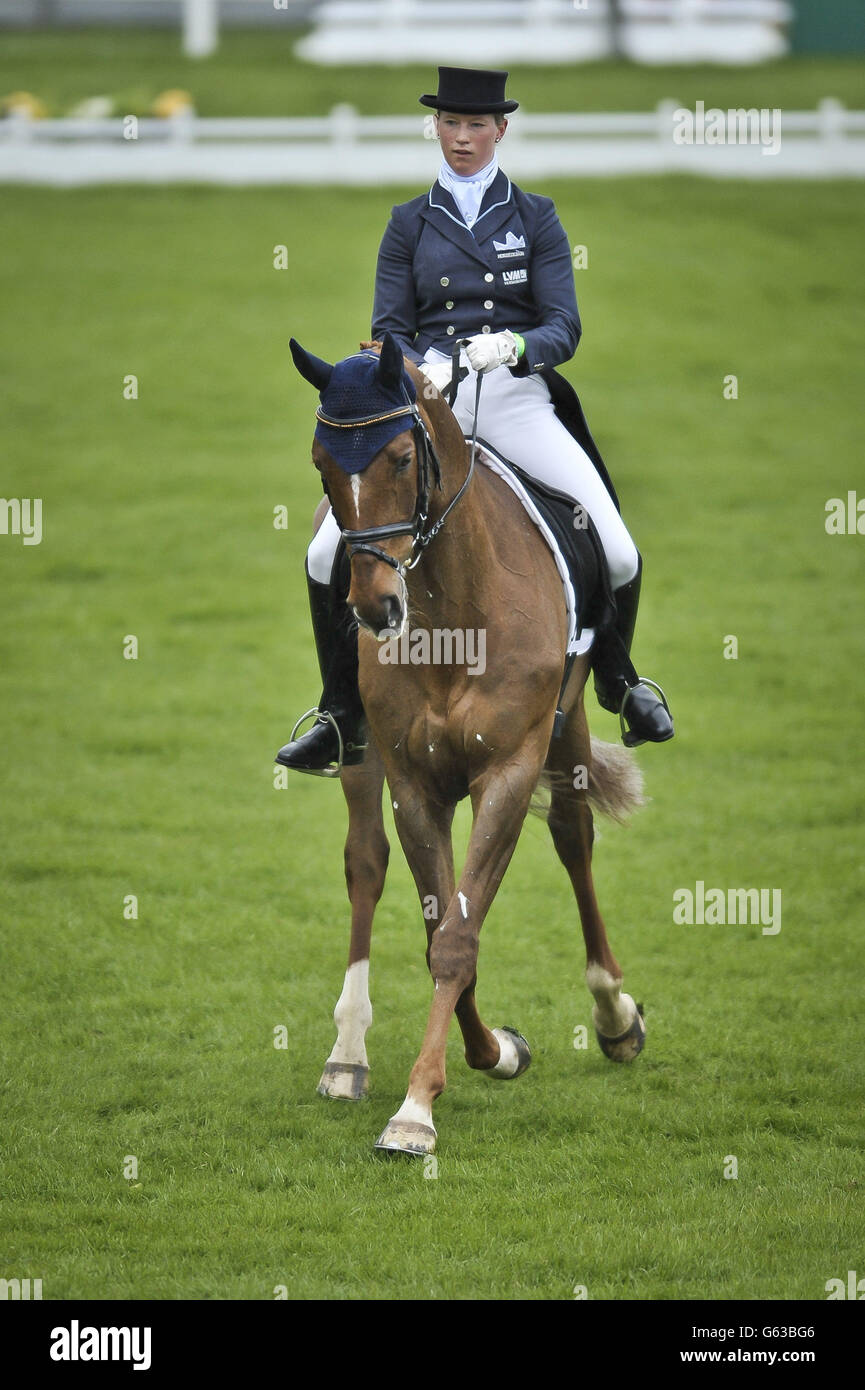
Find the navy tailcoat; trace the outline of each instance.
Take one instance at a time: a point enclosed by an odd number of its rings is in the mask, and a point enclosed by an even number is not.
[[[522,191],[500,169],[483,197],[477,219],[469,230],[452,195],[437,180],[428,191],[406,203],[394,206],[379,250],[371,331],[376,340],[389,330],[398,340],[406,357],[419,365],[430,347],[450,355],[455,339],[508,329],[523,336],[527,347],[516,366],[508,369],[515,377],[538,373],[545,379],[558,417],[589,455],[616,500],[614,491],[571,384],[554,369],[574,356],[581,334],[569,240],[550,198]]]

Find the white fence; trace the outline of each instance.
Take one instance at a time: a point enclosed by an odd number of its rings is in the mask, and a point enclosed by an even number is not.
[[[33,120],[20,111],[0,122],[0,182],[74,186],[107,183],[154,183],[398,185],[431,183],[441,157],[423,116],[361,116],[350,106],[340,105],[324,118],[202,118],[187,110],[168,119],[136,118]],[[787,178],[865,177],[865,112],[848,110],[829,98],[814,111],[784,111],[766,114],[766,132],[762,136],[752,120],[748,143],[730,138],[714,144],[708,134],[712,111],[696,122],[691,143],[677,143],[682,133],[681,107],[672,99],[645,113],[514,114],[500,153],[501,164],[516,181],[544,178],[679,172],[719,177]],[[768,124],[777,138],[769,148]]]
[[[641,63],[716,63],[743,64],[769,61],[788,52],[787,32],[793,13],[789,0],[611,0],[326,0],[313,13],[315,29],[296,46],[297,55],[318,64],[383,64],[421,63],[487,67],[513,63],[550,64],[591,61],[617,54]]]
[[[184,0],[0,0],[0,28],[52,27],[62,29],[98,26],[179,28]],[[287,24],[293,27],[307,22],[318,0],[279,0],[279,8],[270,0],[217,0],[220,27],[278,27],[284,30]]]

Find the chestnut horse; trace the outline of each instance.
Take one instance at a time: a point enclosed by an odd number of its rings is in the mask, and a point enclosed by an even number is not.
[[[531,1061],[527,1042],[514,1029],[489,1029],[479,1015],[475,994],[480,929],[502,879],[543,773],[552,793],[547,820],[556,849],[574,887],[585,940],[587,985],[594,998],[593,1020],[601,1048],[611,1060],[629,1061],[641,1051],[646,1029],[609,945],[591,879],[593,824],[590,802],[620,817],[640,802],[640,773],[626,750],[590,739],[582,700],[591,657],[576,658],[560,703],[566,719],[559,737],[551,738],[565,667],[567,620],[561,580],[548,546],[505,481],[481,464],[471,470],[471,450],[449,405],[387,334],[383,342],[360,345],[379,352],[376,381],[398,392],[405,371],[416,391],[416,413],[362,471],[347,474],[316,438],[312,455],[351,554],[349,605],[358,619],[359,686],[371,734],[363,763],[340,770],[349,816],[344,865],[351,908],[351,938],[345,984],[334,1013],[338,1036],[318,1089],[329,1097],[358,1100],[367,1092],[368,1067],[365,1038],[372,1016],[367,988],[372,919],[384,885],[389,849],[382,816],[383,783],[387,778],[396,828],[424,909],[428,966],[435,984],[425,1036],[410,1076],[405,1101],[386,1126],[375,1147],[416,1154],[432,1153],[436,1138],[431,1105],[445,1088],[445,1051],[452,1015],[457,1014],[469,1067],[497,1078],[516,1078]],[[382,640],[402,633],[408,624],[412,633],[485,632],[485,669],[428,660],[415,664],[379,660]],[[470,796],[473,822],[464,869],[455,884],[451,829],[456,803]],[[322,392],[333,369],[292,342],[295,365]],[[421,507],[430,457],[441,476]]]

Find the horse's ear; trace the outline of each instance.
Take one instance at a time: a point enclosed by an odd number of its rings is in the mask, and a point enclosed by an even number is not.
[[[294,363],[300,374],[321,392],[325,390],[331,378],[333,366],[307,352],[295,339],[290,338],[290,348]]]
[[[402,352],[394,336],[388,330],[383,337],[377,374],[377,378],[386,389],[395,390],[401,382],[404,368]]]

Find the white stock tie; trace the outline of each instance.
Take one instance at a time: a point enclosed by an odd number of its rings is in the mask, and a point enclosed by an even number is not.
[[[438,177],[438,182],[451,193],[459,208],[467,227],[471,228],[478,215],[484,194],[493,181],[498,171],[497,158],[495,154],[489,164],[473,175],[465,176],[456,174],[443,158]]]

